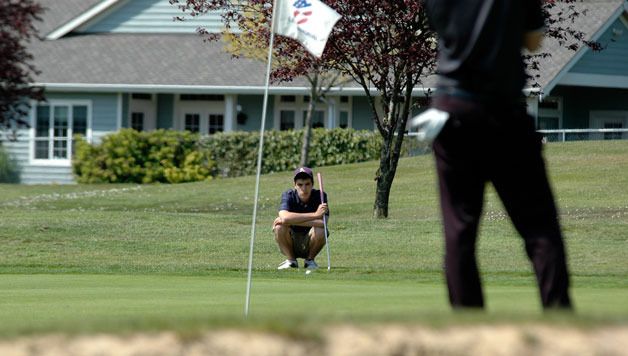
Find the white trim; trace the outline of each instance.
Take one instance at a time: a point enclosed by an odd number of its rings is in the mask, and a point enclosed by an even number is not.
[[[118,93],[117,99],[117,110],[116,127],[116,131],[119,131],[122,127],[123,112],[122,93]]]
[[[102,2],[96,5],[87,11],[81,14],[68,22],[62,26],[53,31],[46,36],[46,40],[55,40],[60,38],[77,28],[109,8],[113,5],[117,3],[122,0],[103,0]]]
[[[118,84],[96,83],[32,83],[33,86],[44,87],[48,92],[63,91],[104,92],[121,92],[125,93],[147,91],[154,93],[160,93],[195,94],[199,93],[208,94],[261,94],[265,91],[263,86],[224,86],[194,85],[173,85],[169,84],[165,85],[153,84]],[[310,87],[296,87],[270,87],[269,90],[272,94],[281,95],[308,95],[311,89]],[[363,87],[333,87],[330,91],[330,95],[336,96],[347,95],[355,95],[364,94]],[[435,88],[413,88],[413,96],[421,96],[430,91],[434,92]],[[371,93],[377,95],[378,91],[374,88],[371,88]],[[525,89],[531,91],[536,91],[536,89]]]
[[[31,127],[29,130],[29,165],[52,166],[66,167],[71,166],[73,135],[74,124],[73,121],[73,106],[87,106],[86,139],[89,143],[92,141],[93,127],[93,115],[92,108],[93,104],[92,100],[80,99],[75,100],[69,99],[51,99],[46,102],[40,104],[32,102],[30,115]],[[70,108],[68,120],[68,151],[69,159],[35,159],[35,148],[36,136],[35,138],[37,106],[49,106],[51,111],[54,106],[67,106]],[[48,137],[51,137],[55,126],[51,125],[49,128],[50,133]],[[53,144],[54,140],[50,140],[50,150],[53,150]],[[53,119],[52,113],[49,120]]]
[[[568,73],[587,52],[590,49],[586,46],[581,46],[576,53],[562,68],[546,86],[542,88],[543,95],[548,95],[554,88],[558,84],[559,84]],[[600,28],[591,36],[590,40],[597,41],[608,29],[612,24],[625,10],[625,4],[619,6]]]
[[[607,75],[576,73],[567,73],[557,84],[568,86],[577,86],[594,87],[611,88],[628,89],[628,76]]]

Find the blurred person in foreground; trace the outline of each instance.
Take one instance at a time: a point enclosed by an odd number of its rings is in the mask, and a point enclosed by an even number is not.
[[[540,0],[425,0],[429,22],[439,37],[438,71],[439,81],[431,106],[433,122],[441,122],[442,130],[434,134],[433,148],[438,176],[445,240],[445,270],[450,302],[453,308],[484,308],[484,300],[475,251],[479,222],[481,217],[486,183],[491,182],[500,198],[514,226],[525,242],[525,249],[534,269],[539,288],[543,309],[572,309],[569,294],[569,275],[566,264],[565,250],[555,204],[542,155],[541,137],[536,133],[533,118],[527,114],[524,106],[522,90],[527,80],[522,55],[523,47],[533,52],[540,47],[543,36],[544,24]]]
[[[280,251],[288,258],[278,266],[278,270],[298,268],[297,258],[304,258],[304,269],[313,270],[318,268],[315,258],[326,244],[325,237],[323,215],[328,219],[329,213],[326,193],[324,193],[324,202],[321,202],[320,190],[313,188],[314,184],[313,171],[307,167],[300,167],[295,170],[293,176],[294,188],[283,192],[277,218],[273,221],[273,232]]]

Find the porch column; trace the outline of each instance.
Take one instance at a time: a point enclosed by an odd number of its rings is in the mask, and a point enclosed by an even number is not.
[[[533,96],[526,96],[527,111],[534,119],[535,124],[535,128],[538,128],[538,118],[539,96],[535,95],[531,95]]]
[[[236,105],[237,100],[235,95],[225,95],[225,99],[224,122],[224,131],[229,132],[233,131],[235,119],[237,114]]]
[[[328,104],[327,111],[328,111],[326,127],[329,129],[333,129],[333,128],[337,127],[336,110],[336,103],[334,98],[330,98],[327,100]]]

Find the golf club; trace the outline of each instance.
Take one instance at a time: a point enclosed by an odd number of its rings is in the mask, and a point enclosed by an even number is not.
[[[330,259],[330,249],[328,239],[327,223],[326,219],[326,215],[323,215],[324,229],[325,243],[327,255],[327,269],[329,272],[331,268]],[[321,203],[325,203],[324,199],[324,195],[323,184],[321,173],[317,173],[317,177],[319,185],[320,191],[320,197]]]

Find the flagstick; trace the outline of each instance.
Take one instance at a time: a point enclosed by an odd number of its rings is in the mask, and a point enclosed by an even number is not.
[[[269,49],[267,60],[267,64],[265,84],[262,115],[260,131],[260,139],[257,163],[256,183],[255,188],[254,206],[251,230],[247,283],[246,291],[245,314],[247,318],[249,313],[251,284],[252,276],[253,256],[255,236],[257,212],[259,195],[259,190],[262,162],[265,125],[269,91],[270,73],[271,69],[272,53],[274,42],[275,18],[274,13],[277,8],[277,0],[274,0],[271,17],[271,27]]]

